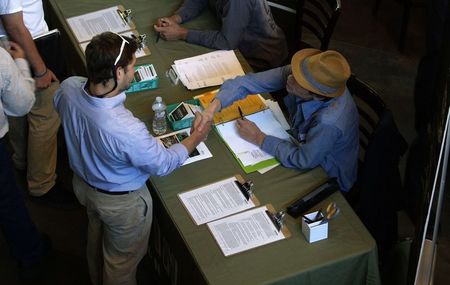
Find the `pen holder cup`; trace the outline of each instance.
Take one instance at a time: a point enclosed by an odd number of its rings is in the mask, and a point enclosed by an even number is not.
[[[306,216],[302,218],[302,231],[307,241],[311,243],[328,238],[328,221],[325,220],[321,212],[317,218],[318,211],[304,215]],[[314,222],[308,222],[305,217],[312,221]],[[321,219],[315,222],[317,219]]]
[[[195,118],[189,118],[177,121],[170,117],[166,117],[169,122],[171,126],[172,130],[176,131],[181,129],[190,128],[194,119]],[[167,115],[173,111],[179,104],[179,103],[175,104],[172,104],[167,106],[166,113]],[[197,99],[193,99],[191,100],[183,101],[183,102],[194,105],[200,106],[200,101]]]

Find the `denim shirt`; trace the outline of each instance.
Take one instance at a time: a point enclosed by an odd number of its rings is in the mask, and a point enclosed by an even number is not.
[[[265,0],[184,0],[183,4],[176,13],[181,17],[182,22],[186,22],[198,16],[202,10],[209,6],[216,16],[221,22],[221,31],[207,30],[188,30],[187,42],[196,44],[215,49],[227,50],[234,49],[239,49],[251,66],[258,70],[264,70],[282,65],[287,57],[288,53],[287,45],[284,33],[276,24],[271,13],[270,8]]]
[[[289,94],[284,98],[289,114],[289,121],[294,135],[301,144],[297,144],[271,136],[266,136],[260,148],[278,159],[283,166],[303,170],[310,169],[320,166],[325,170],[330,177],[337,177],[341,190],[345,192],[350,190],[357,177],[357,161],[359,149],[359,136],[358,125],[359,119],[356,106],[347,88],[343,95],[327,101],[320,101],[316,100],[304,101],[300,97]],[[287,78],[291,72],[290,66],[286,66],[259,73],[238,77],[223,84],[217,98],[224,108],[235,101],[243,98],[248,94],[276,91],[286,86]]]
[[[138,189],[144,184],[150,175],[162,176],[168,174],[180,166],[188,158],[188,152],[183,144],[175,144],[167,149],[159,143],[157,139],[150,135],[144,123],[135,117],[124,105],[126,97],[125,92],[110,98],[97,98],[89,95],[85,90],[86,78],[78,77],[71,77],[62,82],[54,98],[54,105],[60,116],[61,122],[64,128],[64,133],[69,156],[69,160],[72,170],[86,182],[93,186],[110,191],[125,191]]]

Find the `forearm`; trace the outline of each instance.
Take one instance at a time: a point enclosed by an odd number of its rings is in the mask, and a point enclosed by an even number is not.
[[[185,0],[182,5],[174,14],[178,15],[180,18],[180,22],[177,23],[182,23],[190,20],[198,16],[208,4],[208,0]]]
[[[30,33],[26,27],[23,22],[22,13],[18,12],[13,14],[3,16],[2,20],[6,31],[11,40],[19,44],[25,52],[27,59],[31,66],[32,70],[35,74],[43,74],[46,70],[46,66],[38,51]]]
[[[196,149],[197,145],[203,141],[203,137],[202,137],[195,132],[188,137],[189,138],[184,139],[181,143],[185,146],[188,151],[189,154],[193,152]]]

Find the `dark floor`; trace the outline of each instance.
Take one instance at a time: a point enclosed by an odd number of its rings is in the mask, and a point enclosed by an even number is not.
[[[396,121],[401,132],[408,142],[412,142],[416,135],[413,124],[414,118],[413,95],[414,81],[418,62],[424,51],[424,7],[412,8],[409,27],[406,38],[404,52],[399,52],[397,47],[400,33],[401,9],[401,1],[381,1],[381,5],[376,18],[370,13],[375,0],[342,0],[343,11],[330,44],[330,49],[338,50],[348,58],[353,71],[358,77],[367,82],[378,92],[393,111]],[[54,253],[50,261],[51,274],[47,278],[44,284],[89,284],[85,257],[86,235],[86,216],[83,208],[67,211],[52,209],[27,201],[32,217],[41,231],[47,233],[53,241]],[[443,210],[434,284],[450,284],[450,238],[450,214],[450,193],[446,193]],[[16,269],[10,257],[4,241],[0,234],[0,284],[19,284],[16,275]],[[414,228],[405,214],[400,214],[400,233],[402,237],[412,236]],[[138,278],[139,284],[150,284],[151,278],[146,270],[141,270],[149,265],[145,259],[138,272]],[[383,278],[385,284],[402,284],[399,282],[395,283],[388,273]],[[24,189],[24,178],[23,174],[18,173],[20,186]],[[406,159],[406,154],[401,163],[401,169],[404,174]],[[382,269],[383,275],[390,270]],[[59,172],[66,172],[60,168]]]

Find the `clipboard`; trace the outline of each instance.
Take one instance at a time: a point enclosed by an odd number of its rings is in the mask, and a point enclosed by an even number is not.
[[[252,193],[247,198],[242,185],[251,182],[249,181],[245,181],[240,175],[236,175],[211,183],[177,194],[177,196],[193,222],[198,226],[216,220],[256,207],[260,205],[258,198]],[[225,207],[221,204],[221,200],[228,199]],[[218,206],[214,207],[213,202]]]
[[[286,225],[282,224],[279,230],[277,228],[271,221],[270,215],[277,215],[271,203],[267,205],[236,214],[222,219],[211,222],[207,224],[209,230],[220,249],[224,255],[226,257],[259,247],[291,237],[291,233]],[[271,228],[272,229],[260,228],[258,222]],[[243,242],[240,237],[249,235],[249,238]],[[252,233],[256,232],[256,234],[252,234],[246,235],[247,228]],[[235,225],[241,223],[244,225],[240,227]],[[269,236],[272,232],[276,235]],[[228,230],[231,226],[234,230]],[[264,217],[268,219],[260,219]],[[268,220],[268,224],[264,222]],[[237,238],[233,239],[235,235]]]
[[[82,43],[91,40],[93,36],[103,32],[109,31],[117,33],[121,33],[130,30],[136,29],[136,26],[132,20],[132,13],[131,9],[126,9],[121,5],[115,6],[95,11],[66,19],[75,37],[79,43]]]
[[[264,110],[268,108],[261,98],[260,94],[255,94],[253,95],[249,95],[245,98],[241,100],[235,102],[231,105],[223,109],[215,114],[213,120],[215,125],[235,120],[241,117],[239,110],[240,107],[244,116],[247,116],[260,111]],[[203,108],[205,109],[218,93],[219,89],[217,89],[212,91],[204,93],[194,97],[194,99],[198,99]]]

